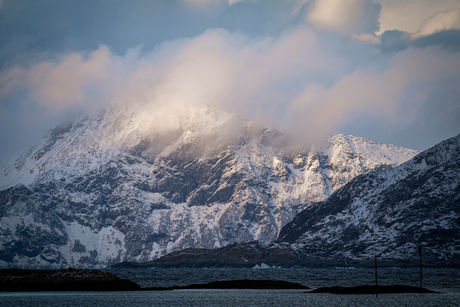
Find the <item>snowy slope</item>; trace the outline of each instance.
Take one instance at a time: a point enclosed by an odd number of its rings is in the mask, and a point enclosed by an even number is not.
[[[353,260],[359,262],[371,261],[375,255],[379,255],[380,261],[409,261],[418,258],[416,246],[423,245],[425,263],[452,265],[460,265],[460,135],[443,142],[426,151],[421,153],[409,161],[393,169],[382,172],[373,172],[357,177],[322,203],[310,206],[282,229],[278,241],[289,242],[293,248],[300,250],[305,258],[320,259],[335,259],[339,262]]]
[[[391,168],[413,157],[417,152],[356,137],[340,135],[329,138],[322,148],[297,148],[291,145],[287,136],[275,130],[265,129],[234,115],[205,107],[154,111],[144,107],[126,107],[112,106],[95,115],[74,123],[65,123],[54,129],[38,144],[0,171],[0,186],[3,191],[0,202],[0,266],[47,266],[54,267],[70,265],[77,267],[102,266],[121,261],[145,261],[154,259],[169,252],[189,247],[214,248],[237,242],[258,239],[269,241],[277,237],[280,229],[309,204],[324,200],[333,192],[355,177],[373,170]],[[51,213],[54,219],[46,218]]]

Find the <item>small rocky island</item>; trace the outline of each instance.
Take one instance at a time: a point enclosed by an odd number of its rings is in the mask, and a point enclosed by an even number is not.
[[[50,270],[36,270],[8,269],[0,270],[0,291],[9,292],[53,291],[132,291],[141,290],[140,286],[134,282],[119,277],[113,274],[96,270],[85,270],[69,268],[70,269]]]
[[[344,294],[378,294],[411,293],[439,293],[425,288],[401,285],[381,285],[377,286],[363,285],[364,286],[346,287],[337,286],[331,287],[324,287],[313,290],[308,293],[321,293]]]

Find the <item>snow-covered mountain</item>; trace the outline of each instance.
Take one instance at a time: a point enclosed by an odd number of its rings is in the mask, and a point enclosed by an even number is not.
[[[401,165],[390,170],[376,171],[358,176],[334,193],[324,201],[310,206],[295,217],[292,221],[282,228],[278,239],[272,242],[257,241],[237,243],[216,249],[189,249],[173,252],[153,261],[144,263],[123,263],[118,265],[125,266],[236,266],[253,267],[257,265],[281,265],[285,266],[306,265],[374,265],[374,257],[378,256],[379,265],[394,266],[411,266],[419,264],[418,246],[422,246],[423,262],[425,266],[460,267],[460,134],[458,136],[442,142]]]
[[[391,168],[413,157],[418,152],[357,137],[340,135],[331,137],[321,148],[292,146],[287,136],[278,131],[261,127],[234,115],[206,107],[198,107],[152,110],[147,107],[124,107],[112,105],[94,116],[63,124],[54,129],[40,143],[0,170],[0,266],[51,266],[97,267],[124,261],[145,261],[157,258],[169,252],[190,247],[212,248],[249,240],[274,240],[281,228],[310,204],[324,200],[333,192],[357,176],[373,170]]]
[[[424,263],[436,265],[442,264],[460,266],[460,134],[439,144],[421,153],[409,161],[393,169],[382,172],[373,172],[359,176],[321,203],[309,207],[281,230],[278,241],[290,243],[292,248],[302,251],[306,261],[310,256],[310,262],[314,259],[344,260],[361,262],[370,261],[378,254],[380,261],[390,263],[396,260],[409,262],[414,259],[418,259],[417,246],[422,246]]]

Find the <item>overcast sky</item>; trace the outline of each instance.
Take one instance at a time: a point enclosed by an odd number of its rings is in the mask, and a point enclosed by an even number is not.
[[[14,154],[32,144],[52,127],[70,116],[91,112],[111,101],[131,102],[137,100],[145,100],[154,104],[204,104],[237,113],[244,117],[307,139],[330,134],[345,133],[419,150],[424,150],[445,139],[460,134],[460,0],[187,0],[0,0],[0,158]]]

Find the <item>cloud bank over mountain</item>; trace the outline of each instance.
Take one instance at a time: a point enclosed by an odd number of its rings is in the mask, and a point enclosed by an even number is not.
[[[289,132],[305,142],[315,142],[329,133],[347,133],[418,149],[424,149],[446,138],[457,134],[460,129],[460,46],[457,39],[460,35],[460,1],[448,0],[435,1],[389,0],[370,1],[360,0],[337,1],[333,0],[234,1],[220,0],[135,1],[130,4],[122,1],[44,1],[40,2],[3,0],[0,6],[0,64],[0,142],[5,145],[0,156],[6,156],[26,146],[64,118],[93,112],[109,102],[150,104],[153,110],[191,105],[207,105],[235,113],[265,125]]]

